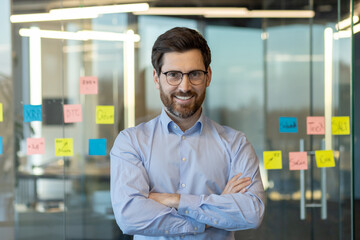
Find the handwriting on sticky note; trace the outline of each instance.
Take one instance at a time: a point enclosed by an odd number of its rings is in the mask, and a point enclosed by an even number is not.
[[[64,105],[64,121],[65,123],[82,122],[82,108],[80,104],[74,104],[72,105]]]
[[[3,122],[3,105],[4,104],[0,103],[0,122]]]
[[[307,134],[310,135],[324,135],[325,133],[325,118],[322,116],[311,116],[307,117]]]
[[[4,137],[0,136],[0,155],[3,154],[3,138]]]
[[[289,152],[289,169],[292,170],[307,170],[308,168],[307,156],[307,152]]]
[[[296,133],[298,132],[297,119],[298,118],[292,117],[279,117],[279,129],[281,133]]]
[[[335,167],[335,164],[333,152],[332,150],[318,150],[320,151],[315,151],[315,154],[317,166],[318,168],[329,167]]]
[[[113,124],[114,122],[114,106],[97,106],[96,109],[96,124]]]
[[[332,117],[332,134],[335,135],[349,135],[350,133],[350,118],[347,116],[344,116],[340,117]]]
[[[80,77],[80,94],[98,94],[98,78],[95,76],[82,76],[84,77]]]
[[[69,138],[58,138],[56,139],[55,140],[55,155],[58,156],[73,156],[73,139]]]
[[[282,169],[282,155],[281,151],[264,151],[263,154],[264,163],[265,169]]]
[[[106,144],[107,140],[105,139],[89,139],[89,155],[101,155],[105,156],[106,154]]]
[[[24,122],[41,121],[42,121],[42,105],[24,105]]]
[[[27,138],[27,155],[40,154],[44,154],[45,152],[45,139],[43,138]]]

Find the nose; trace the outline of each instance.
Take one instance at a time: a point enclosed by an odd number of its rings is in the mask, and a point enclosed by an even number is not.
[[[186,92],[191,89],[191,83],[189,79],[188,74],[184,74],[181,82],[178,87],[178,89],[183,90],[181,91]]]

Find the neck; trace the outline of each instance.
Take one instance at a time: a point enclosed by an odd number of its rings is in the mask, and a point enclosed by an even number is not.
[[[197,122],[201,115],[202,109],[203,108],[199,108],[193,115],[187,118],[181,118],[172,114],[165,109],[165,110],[167,114],[180,128],[183,132],[184,132],[190,128]]]

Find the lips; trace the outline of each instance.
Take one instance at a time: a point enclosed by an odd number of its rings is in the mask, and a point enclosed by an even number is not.
[[[194,96],[175,96],[175,98],[185,101],[188,100]]]

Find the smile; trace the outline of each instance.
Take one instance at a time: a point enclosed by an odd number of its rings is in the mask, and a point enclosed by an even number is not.
[[[194,96],[176,96],[174,97],[181,100],[185,100],[183,101],[188,100]]]

